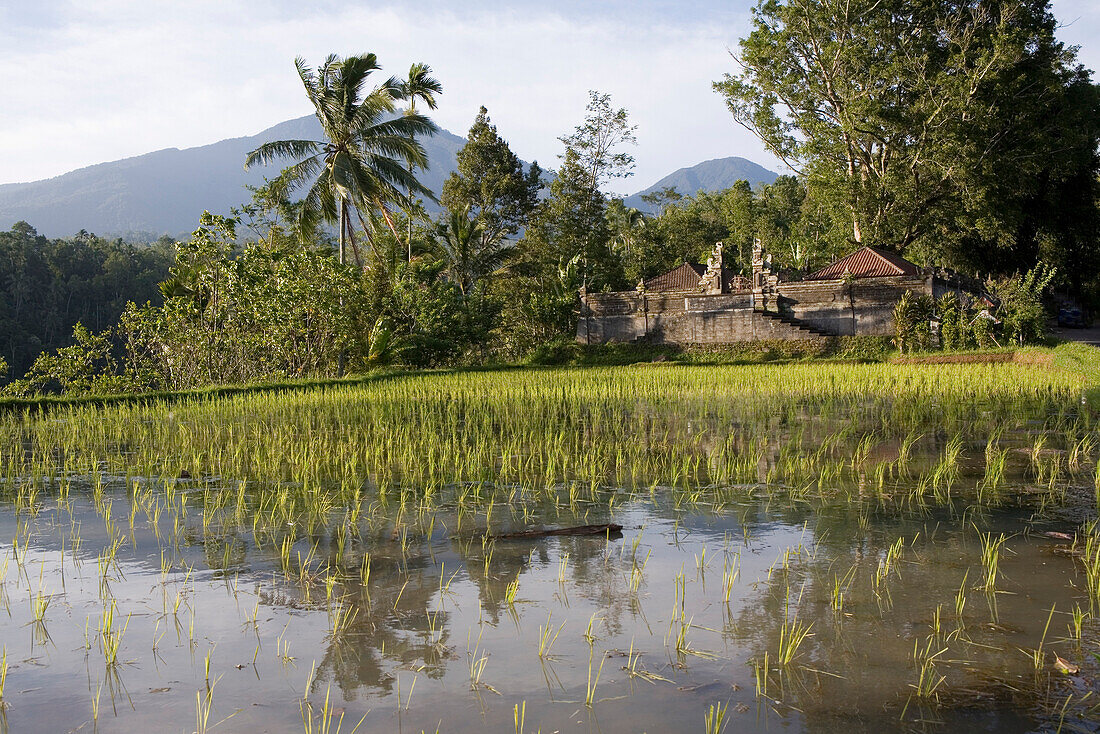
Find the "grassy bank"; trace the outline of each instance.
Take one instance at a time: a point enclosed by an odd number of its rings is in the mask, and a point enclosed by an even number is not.
[[[495,373],[538,368],[609,367],[654,363],[664,363],[688,366],[737,366],[817,363],[831,365],[888,363],[896,365],[969,364],[1022,364],[1063,370],[1080,376],[1097,387],[1087,389],[1087,401],[1094,410],[1100,410],[1100,349],[1071,341],[1054,348],[1032,347],[900,355],[891,347],[890,337],[834,337],[823,341],[760,341],[729,345],[697,346],[616,344],[582,345],[570,340],[555,341],[537,350],[526,364],[497,365],[434,370],[382,369],[365,374],[334,378],[287,380],[237,385],[221,385],[181,391],[154,391],[145,393],[77,396],[51,395],[22,398],[0,396],[0,414],[83,406],[101,408],[118,405],[164,403],[234,397],[251,394],[272,394],[328,389],[367,384],[399,377],[490,372]]]

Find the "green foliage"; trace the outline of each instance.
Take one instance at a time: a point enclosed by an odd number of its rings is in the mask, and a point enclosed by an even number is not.
[[[985,349],[991,348],[995,346],[999,346],[994,335],[994,323],[992,319],[979,314],[973,318],[970,325],[973,336],[974,342],[978,348]]]
[[[77,396],[93,394],[114,394],[133,391],[134,385],[127,377],[118,374],[118,365],[113,355],[110,331],[95,335],[78,322],[73,329],[73,344],[39,356],[23,378],[13,382],[5,388],[5,393],[12,396],[23,397],[39,394],[50,393]]]
[[[951,267],[1007,273],[1033,265],[1037,254],[1058,263],[1073,261],[1091,278],[1100,268],[1097,257],[1085,262],[1090,232],[1096,232],[1100,93],[1075,58],[1055,37],[1057,23],[1046,0],[1008,0],[1001,2],[932,0],[920,4],[902,0],[825,3],[758,0],[753,12],[753,30],[740,44],[741,73],[727,75],[713,86],[725,99],[734,118],[802,176],[812,199],[826,204],[829,240],[845,239],[898,249],[918,262],[936,260]]]
[[[490,122],[487,109],[482,106],[467,136],[467,142],[457,154],[457,169],[444,183],[441,201],[448,210],[455,212],[466,210],[480,222],[482,234],[489,241],[499,240],[516,234],[537,205],[542,173],[537,163],[533,163],[525,175],[522,163]]]
[[[352,360],[369,360],[370,346],[366,339],[370,328],[359,329],[366,296],[362,271],[339,264],[325,251],[270,246],[262,242],[247,245],[236,254],[234,221],[206,213],[191,239],[177,245],[176,263],[162,288],[166,299],[163,308],[132,308],[123,320],[133,361],[131,372],[149,376],[153,385],[173,390],[215,383],[247,382],[274,377],[331,375],[337,373],[340,353],[347,352]]]
[[[989,283],[990,289],[1001,302],[998,314],[1003,324],[1003,328],[1006,338],[1020,345],[1040,343],[1046,334],[1046,324],[1048,317],[1041,300],[1043,293],[1048,287],[1057,273],[1057,269],[1041,263],[1021,276],[998,279]]]
[[[954,351],[964,349],[968,346],[965,336],[968,330],[965,318],[965,309],[954,293],[948,293],[936,301],[936,312],[940,319],[940,339],[942,348],[947,351]]]
[[[508,245],[500,240],[500,236],[491,236],[485,230],[485,225],[482,220],[470,218],[470,207],[451,212],[436,228],[431,243],[434,254],[443,262],[448,278],[458,286],[463,295],[470,293],[478,282],[497,271],[503,264]]]
[[[444,265],[442,261],[431,262],[415,259],[396,281],[387,311],[393,323],[393,347],[397,362],[417,367],[430,367],[454,363],[471,346],[484,340],[496,313],[495,303],[485,298],[482,292],[476,291],[466,296],[456,282],[440,277]]]
[[[806,272],[828,263],[851,248],[847,243],[831,239],[822,224],[823,205],[810,197],[804,184],[794,176],[780,176],[777,180],[754,191],[745,180],[719,192],[700,192],[694,196],[666,201],[659,215],[646,222],[645,231],[634,237],[635,245],[630,254],[623,252],[623,265],[627,279],[631,283],[666,272],[686,261],[702,262],[719,240],[724,243],[725,266],[728,270],[747,276],[751,273],[751,254],[754,241],[758,239],[779,264],[789,269]],[[621,237],[625,220],[612,203],[608,210],[615,242]]]
[[[911,291],[906,291],[896,305],[893,312],[895,331],[894,344],[902,354],[930,349],[933,345],[930,324],[934,308],[931,298],[924,294],[916,294]]]
[[[531,267],[531,263],[519,262],[508,277],[500,280],[494,289],[499,293],[502,305],[496,336],[497,349],[507,359],[517,359],[529,353],[533,347],[560,338],[572,339],[575,334],[578,305],[578,290],[581,285],[578,267],[579,255],[567,261],[561,261],[553,271]]]
[[[102,239],[86,232],[67,239],[46,239],[24,222],[18,222],[7,232],[0,232],[0,343],[0,353],[10,368],[10,377],[17,378],[25,373],[40,353],[69,345],[74,326],[79,322],[93,332],[105,332],[116,323],[128,300],[161,300],[156,284],[165,277],[173,258],[171,242],[140,245]]]

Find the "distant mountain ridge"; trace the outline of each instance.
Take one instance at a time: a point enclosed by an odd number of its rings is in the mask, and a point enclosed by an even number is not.
[[[690,167],[682,168],[666,176],[648,188],[624,199],[624,205],[644,211],[651,211],[656,208],[643,200],[642,196],[660,191],[671,186],[682,196],[692,196],[701,191],[716,192],[730,187],[740,180],[745,180],[751,185],[773,183],[779,175],[753,162],[741,157],[727,157],[705,161]]]
[[[221,215],[251,199],[245,185],[261,186],[265,177],[274,178],[285,164],[243,170],[246,155],[266,141],[290,139],[322,140],[321,124],[311,115],[281,123],[252,136],[227,139],[209,145],[184,149],[169,148],[130,158],[94,165],[41,181],[0,185],[0,229],[8,230],[15,221],[24,220],[48,237],[68,237],[83,229],[106,237],[137,233],[178,236],[194,230],[204,209]],[[455,155],[466,139],[442,129],[434,137],[421,139],[429,158],[429,169],[419,172],[420,180],[431,190],[440,192],[443,182],[455,168]]]
[[[204,209],[223,215],[251,199],[245,185],[257,186],[278,174],[280,165],[243,170],[245,155],[267,141],[289,139],[322,139],[320,124],[310,115],[281,123],[252,136],[231,138],[208,145],[184,149],[169,148],[126,159],[93,165],[40,181],[0,185],[0,231],[7,230],[17,221],[24,220],[48,237],[69,237],[83,229],[102,236],[153,239],[164,234],[179,238],[194,230]],[[773,182],[778,175],[743,158],[731,157],[703,162],[674,172],[647,189],[624,199],[628,205],[646,211],[653,209],[640,196],[672,185],[683,195],[724,189],[743,178],[752,184]],[[429,169],[418,173],[423,184],[438,195],[446,178],[456,169],[456,154],[467,141],[462,137],[442,129],[434,137],[422,139],[429,161]],[[426,201],[429,211],[438,211],[438,206]]]

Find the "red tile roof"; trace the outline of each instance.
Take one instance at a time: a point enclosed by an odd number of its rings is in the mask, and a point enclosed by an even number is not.
[[[818,271],[806,276],[803,280],[829,280],[842,278],[847,275],[853,278],[863,278],[897,276],[911,276],[920,274],[920,267],[898,255],[882,249],[870,247],[864,247],[856,251]]]
[[[680,266],[668,272],[645,281],[645,289],[649,292],[701,292],[700,281],[706,272],[706,265],[685,262]],[[723,292],[728,293],[751,290],[751,281],[724,268],[723,273]]]
[[[699,264],[685,262],[680,266],[668,272],[645,281],[644,285],[647,291],[654,292],[687,291],[700,291],[699,284],[700,280],[706,272],[706,266]]]

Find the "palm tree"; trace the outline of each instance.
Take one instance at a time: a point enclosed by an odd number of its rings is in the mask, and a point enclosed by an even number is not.
[[[401,202],[414,194],[433,195],[413,175],[412,168],[427,166],[427,156],[416,136],[434,134],[438,129],[430,119],[414,112],[394,117],[396,102],[406,98],[405,83],[391,77],[364,95],[364,88],[370,74],[380,69],[375,53],[343,58],[331,54],[315,72],[299,56],[294,63],[327,140],[290,140],[269,142],[249,153],[244,167],[287,159],[297,161],[281,173],[277,183],[288,193],[309,185],[299,215],[299,230],[308,233],[318,221],[339,222],[339,258],[344,264],[346,236],[360,265],[351,217],[355,213],[368,238],[372,242],[374,212],[379,212],[397,237],[387,208],[392,202]]]
[[[405,114],[410,115],[416,115],[416,103],[419,98],[432,110],[436,109],[436,100],[435,95],[442,93],[442,84],[429,75],[433,72],[430,67],[422,63],[414,63],[410,67],[407,77],[399,82],[400,90],[404,99],[408,100],[409,104]],[[407,224],[408,230],[407,235],[408,261],[412,262],[412,225],[414,213],[418,210],[423,215],[423,207],[414,202],[410,196],[406,206]],[[410,162],[408,169],[409,173],[413,174],[413,166]]]
[[[470,207],[466,206],[463,210],[450,212],[446,220],[438,225],[433,243],[436,255],[444,262],[448,278],[458,286],[463,296],[467,296],[479,280],[495,272],[501,267],[509,245],[498,237],[485,239],[482,221],[470,218]]]

